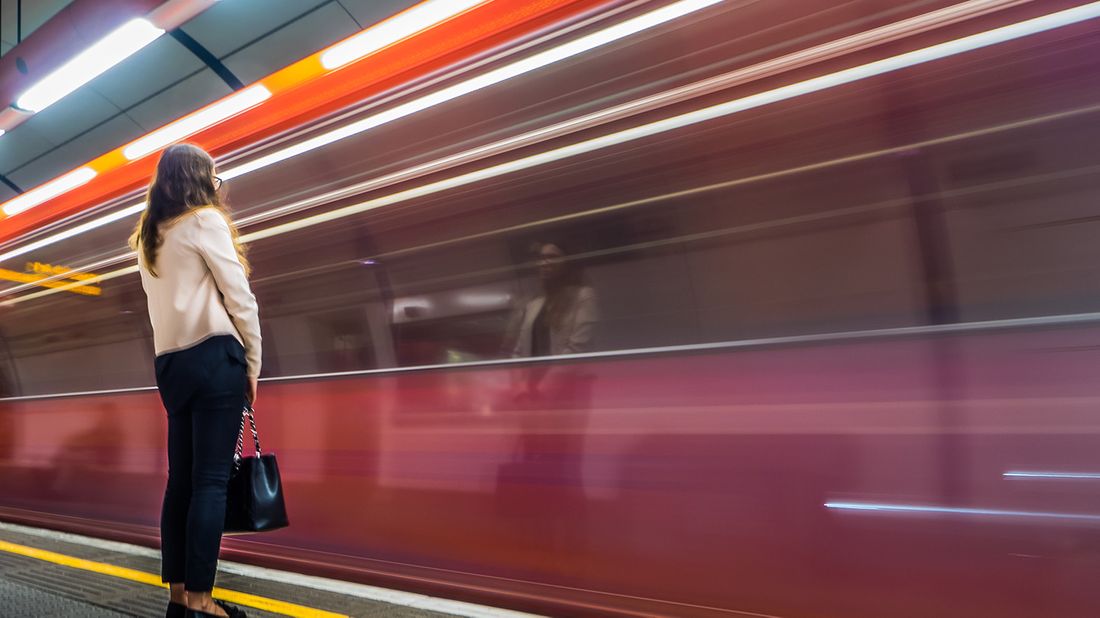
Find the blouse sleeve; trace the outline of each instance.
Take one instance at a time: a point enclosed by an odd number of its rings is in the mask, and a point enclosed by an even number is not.
[[[246,353],[249,377],[258,377],[261,367],[261,333],[256,299],[251,290],[245,270],[238,257],[228,223],[222,213],[214,209],[206,209],[196,214],[200,219],[200,237],[195,240],[198,250],[211,272],[222,295],[225,307],[243,341]]]
[[[574,315],[571,325],[571,329],[566,338],[564,349],[561,350],[560,354],[578,354],[592,351],[595,327],[599,317],[599,313],[595,291],[590,287],[585,286],[580,289],[575,300]]]

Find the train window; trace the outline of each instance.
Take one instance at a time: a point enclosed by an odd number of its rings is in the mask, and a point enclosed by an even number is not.
[[[1092,146],[1100,136],[1094,117],[1051,122],[1046,127],[1014,131],[1011,143],[985,143],[968,151],[939,151],[938,163],[945,168],[943,193],[952,235],[961,318],[968,321],[1080,313],[1100,310],[1100,286],[1085,282],[1100,281],[1100,248],[1095,240],[1100,211],[1096,188],[1100,159]],[[1031,157],[1012,161],[1010,167],[972,170],[964,165],[1003,159],[1007,147],[1011,153],[1025,150]]]
[[[491,357],[518,357],[610,351],[920,324],[928,319],[912,213],[913,203],[905,168],[896,156],[848,160],[863,149],[873,150],[883,122],[877,108],[844,99],[827,102],[837,119],[812,107],[793,110],[800,122],[765,114],[752,124],[735,123],[668,139],[619,155],[526,176],[521,181],[455,196],[446,203],[446,212],[430,200],[408,209],[399,225],[389,222],[375,259],[393,283],[394,338],[398,365],[426,365]],[[758,157],[744,157],[744,151],[769,149]],[[863,122],[853,134],[852,117]]]
[[[468,219],[483,217],[485,226],[468,240],[459,237],[437,241],[419,224],[427,242],[372,256],[372,267],[384,272],[391,286],[388,304],[396,365],[414,366],[499,358],[583,353],[916,324],[924,318],[908,199],[900,168],[888,161],[849,166],[843,173],[810,174],[709,192],[690,200],[674,196],[606,214],[601,206],[589,213],[572,209],[567,226],[553,223],[567,207],[550,204],[548,222],[537,218],[548,210],[533,207],[521,232],[492,233],[489,213],[467,212]],[[598,206],[611,195],[590,198]],[[829,199],[805,199],[807,195],[829,195]],[[409,238],[421,237],[421,232],[405,232]]]
[[[112,287],[99,296],[65,295],[51,295],[34,304],[24,302],[6,310],[4,317],[4,335],[6,344],[15,361],[20,395],[29,395],[89,391],[149,386],[154,383],[152,367],[153,349],[152,338],[139,281],[135,278]]]
[[[926,138],[938,139],[919,152],[926,177],[922,190],[933,198],[925,206],[943,211],[946,256],[957,305],[957,319],[963,322],[1095,312],[1100,305],[1100,245],[1095,240],[1100,213],[1096,180],[1100,179],[1100,125],[1093,101],[1100,95],[1100,83],[1080,77],[1100,70],[1100,60],[1091,55],[1057,53],[1070,42],[1056,39],[1035,43],[1035,49],[1000,52],[996,62],[970,67],[970,71],[914,77],[922,87],[910,89],[909,106],[903,111],[921,126]]]
[[[264,353],[263,376],[306,375],[360,370],[392,365],[392,356],[386,333],[386,317],[378,287],[370,270],[354,260],[331,263],[333,256],[329,253],[324,259],[330,262],[322,268],[311,268],[298,259],[282,262],[278,272],[271,262],[259,259],[253,286],[261,307]]]

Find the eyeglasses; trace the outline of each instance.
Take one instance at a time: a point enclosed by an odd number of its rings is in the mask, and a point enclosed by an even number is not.
[[[223,183],[223,180],[219,177],[215,176],[213,179],[214,185],[215,190],[220,190],[221,187]]]

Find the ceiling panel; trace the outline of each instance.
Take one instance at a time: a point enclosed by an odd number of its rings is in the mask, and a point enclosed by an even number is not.
[[[55,149],[47,156],[36,160],[7,175],[23,189],[34,187],[60,174],[77,167],[116,147],[141,135],[144,131],[125,116],[119,115],[100,125],[68,143]]]
[[[32,32],[38,28],[59,11],[72,2],[72,0],[22,0],[22,35],[24,39]],[[7,52],[9,46],[17,43],[17,0],[0,0],[0,39],[7,43],[3,52]]]
[[[41,134],[27,123],[23,123],[0,138],[0,173],[7,174],[27,161],[48,151],[56,145]]]
[[[127,111],[128,116],[147,131],[155,129],[233,92],[218,76],[208,69],[202,71]]]
[[[165,35],[94,81],[36,115],[0,139],[0,171],[26,190],[231,93],[231,88],[174,38]],[[418,3],[414,0],[228,0],[218,3],[186,24],[183,29],[221,59],[246,85],[350,35]],[[72,0],[24,0],[24,36],[69,4]],[[0,48],[9,49],[15,38],[15,0],[0,0]]]
[[[144,49],[111,69],[90,83],[93,88],[121,109],[129,108],[146,98],[184,78],[205,66],[199,59],[171,36],[162,36]]]
[[[0,183],[0,203],[4,202],[17,196],[18,194],[8,187],[6,184]]]
[[[223,59],[224,64],[247,85],[360,30],[341,6],[332,1],[307,15],[236,53]]]
[[[292,21],[317,6],[330,3],[334,0],[230,0],[217,3],[183,26],[183,30],[220,58],[245,45],[272,30]]]
[[[420,0],[338,0],[363,28],[377,23],[417,3]]]
[[[118,114],[120,110],[100,94],[88,88],[81,88],[34,115],[23,124],[32,126],[42,135],[56,144],[61,144],[82,132]]]
[[[5,42],[5,48],[16,43],[16,0],[0,0],[0,41]]]

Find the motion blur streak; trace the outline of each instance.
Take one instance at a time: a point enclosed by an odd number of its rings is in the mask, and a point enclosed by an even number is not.
[[[1006,472],[1002,475],[1008,479],[1056,479],[1079,480],[1100,480],[1100,472],[1087,473],[1085,472],[1031,472],[1017,471],[1015,472]]]
[[[974,138],[1011,130],[1025,128],[1063,119],[1100,112],[1100,106],[1091,106],[1012,123],[983,128],[968,132],[894,147],[728,181],[603,207],[466,237],[417,247],[416,251],[498,234],[568,221],[683,197],[819,170],[960,140]],[[408,177],[417,177],[425,168],[430,169],[441,163],[463,158],[469,153],[461,153],[446,158],[356,185],[356,191],[392,184]],[[267,211],[240,221],[241,228],[266,220],[274,213],[294,212],[318,204],[318,198],[310,198],[280,208]],[[81,266],[81,270],[97,270],[135,259],[136,253],[128,252]],[[90,229],[121,218],[145,207],[143,203],[116,212],[87,224]],[[45,290],[0,302],[1,307],[68,290],[67,285],[54,290]],[[75,235],[75,228],[42,240],[39,248]],[[26,284],[0,290],[0,296],[14,294],[36,287]],[[887,204],[853,208],[846,212],[863,212],[896,205]],[[105,273],[98,279],[111,278],[137,271],[126,269],[122,271]],[[1074,175],[1081,171],[1070,171],[1047,175],[1051,179]],[[410,249],[377,256],[386,257],[408,253],[415,249]],[[325,195],[326,200],[336,199],[333,194],[342,194],[348,190],[344,189]],[[496,144],[469,151],[477,155]],[[61,279],[59,275],[41,280],[45,282]],[[25,252],[20,248],[10,253],[16,256]],[[246,235],[247,239],[258,239],[253,235]],[[816,216],[805,220],[820,218]]]
[[[107,215],[73,227],[56,234],[28,243],[10,251],[0,254],[0,262],[2,262],[51,245],[119,220],[139,214],[144,210],[146,205],[142,203],[127,207]]]
[[[399,202],[424,196],[639,139],[861,80],[1083,21],[1100,16],[1100,1],[1090,4],[962,38],[746,97],[512,161],[383,197],[294,221],[242,236],[245,241],[256,240],[341,218]]]
[[[677,2],[529,57],[416,99],[284,149],[223,171],[220,175],[226,179],[232,179],[391,122],[578,55],[623,39],[719,3],[722,0],[682,0]]]
[[[964,3],[877,28],[730,72],[716,77],[532,131],[348,188],[319,195],[307,200],[254,215],[238,222],[241,228],[386,184],[409,179],[451,166],[491,156],[512,149],[540,142],[575,131],[617,120],[727,88],[794,69],[994,11],[1031,1],[1027,0],[973,0]],[[144,205],[137,205],[0,255],[1,261],[41,248],[141,211]],[[291,150],[299,154],[324,144],[308,142],[271,154],[271,164],[289,157]],[[336,135],[347,136],[367,129],[352,130],[344,127],[314,139],[330,143]],[[228,171],[223,176],[230,178],[244,167]],[[244,165],[258,167],[266,157]],[[18,289],[9,289],[0,294],[15,293]]]
[[[938,138],[767,173],[621,203],[480,234],[422,246],[415,248],[421,250],[488,236],[587,217],[697,194],[819,170],[966,139],[970,139],[1007,131],[1025,128],[1082,115],[1100,112],[1100,106],[1089,106],[1072,110]],[[313,197],[242,219],[238,224],[242,229],[275,216],[305,209],[342,196],[350,191],[360,192],[415,177],[450,162],[467,160],[468,155],[478,156],[495,149],[504,142],[514,142],[543,130],[539,130],[418,166],[323,195],[324,200]],[[144,210],[145,204],[141,203],[16,249],[0,256],[0,261],[23,254],[31,250],[41,248]],[[100,270],[135,258],[136,254],[129,252],[80,266],[81,270]],[[35,287],[28,284],[0,290],[0,296],[15,294]],[[413,249],[383,254],[378,257],[400,255]],[[1066,172],[1049,176],[1054,179],[1070,173]],[[42,281],[61,279],[60,275]]]
[[[220,176],[227,181],[279,162],[383,125],[476,91],[614,42],[715,4],[722,0],[683,0],[535,55],[363,119],[243,164],[223,170]],[[67,231],[0,255],[1,261],[38,249],[112,222],[119,218],[141,212],[142,208],[135,206],[82,225],[76,229]],[[190,116],[161,129],[135,142],[129,148],[135,148],[132,159],[147,154],[152,150],[138,147],[147,140],[155,140],[160,133],[190,118]],[[211,109],[221,106],[223,102],[214,105]]]
[[[974,508],[941,507],[913,505],[846,502],[829,502],[824,505],[828,509],[886,513],[929,514],[1021,518],[1057,519],[1075,521],[1100,522],[1100,515],[1009,510]]]
[[[392,174],[251,216],[238,222],[243,227],[377,188],[492,156],[633,116],[809,65],[842,55],[991,12],[1032,0],[974,0],[932,12],[729,72],[721,75],[544,127]]]

